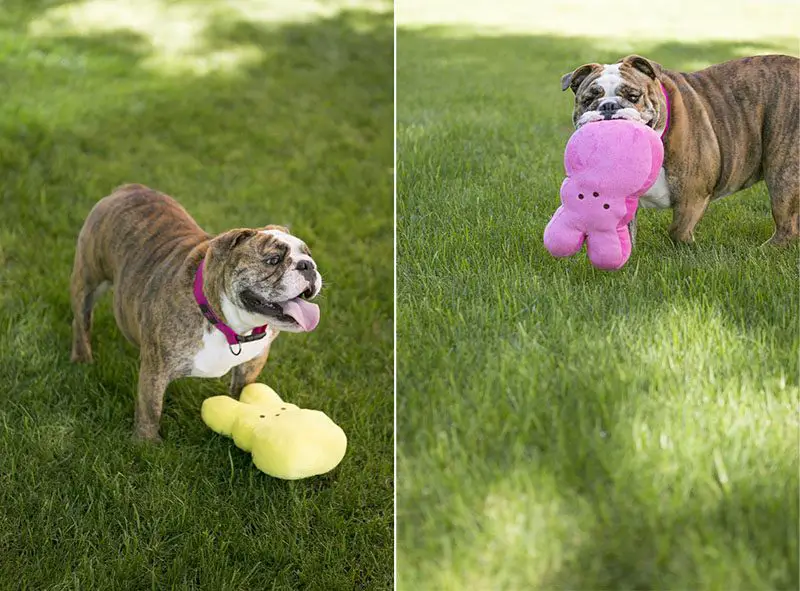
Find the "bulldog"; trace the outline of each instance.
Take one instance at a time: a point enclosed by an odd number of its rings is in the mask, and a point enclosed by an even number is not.
[[[134,418],[134,436],[138,439],[157,441],[165,389],[171,381],[187,376],[220,377],[231,371],[230,393],[237,398],[241,389],[255,380],[266,362],[271,344],[280,332],[313,331],[319,320],[319,307],[310,301],[319,294],[323,281],[306,245],[282,226],[235,229],[213,236],[202,230],[177,200],[142,185],[124,185],[98,202],[91,210],[79,234],[71,280],[71,305],[73,313],[72,361],[89,363],[92,359],[90,336],[93,305],[108,287],[114,287],[113,310],[118,327],[126,338],[140,349],[140,366]]]
[[[664,146],[664,165],[655,183],[639,202],[642,207],[673,208],[673,220],[668,233],[677,242],[692,243],[694,229],[711,201],[732,194],[764,179],[769,192],[775,229],[769,243],[782,246],[797,239],[800,208],[800,59],[782,55],[750,57],[730,61],[691,73],[675,72],[639,55],[631,55],[614,64],[589,63],[561,77],[562,90],[569,88],[574,92],[573,124],[578,127],[593,121],[622,118],[641,122],[661,133]]]

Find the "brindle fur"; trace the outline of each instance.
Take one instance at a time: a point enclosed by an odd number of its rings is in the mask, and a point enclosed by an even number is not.
[[[252,279],[256,274],[277,286],[280,279],[292,262],[287,255],[279,265],[265,269],[263,259],[271,253],[284,253],[286,244],[254,229],[234,229],[214,237],[202,230],[180,204],[170,197],[141,185],[124,185],[98,202],[89,214],[79,235],[71,281],[71,301],[74,315],[72,361],[92,362],[90,335],[93,307],[104,285],[114,284],[113,312],[120,330],[129,341],[140,348],[140,367],[134,433],[138,439],[157,440],[164,393],[169,382],[191,374],[192,359],[202,346],[204,327],[208,325],[194,300],[192,287],[196,270],[201,260],[205,259],[204,290],[212,308],[221,319],[221,295],[234,293],[240,282]],[[268,346],[262,355],[233,369],[230,384],[231,395],[237,396],[242,388],[256,379],[267,360]],[[266,229],[288,230],[279,226],[267,226]]]
[[[674,213],[669,235],[677,242],[693,242],[693,230],[711,201],[746,188],[761,180],[765,181],[770,195],[775,231],[769,242],[775,245],[785,245],[797,239],[799,234],[800,196],[800,60],[791,56],[775,55],[743,58],[726,62],[692,73],[675,72],[645,58],[633,55],[620,60],[620,71],[624,82],[616,92],[623,97],[622,106],[635,108],[653,119],[650,125],[656,129],[663,126],[667,109],[659,84],[664,85],[671,101],[671,117],[664,141],[665,152],[664,167]],[[589,95],[592,83],[602,72],[601,64],[587,64],[562,77],[562,89],[571,88],[575,93],[574,122],[586,111],[596,109],[596,103]],[[624,100],[624,95],[632,89],[642,92],[642,98],[637,104]]]

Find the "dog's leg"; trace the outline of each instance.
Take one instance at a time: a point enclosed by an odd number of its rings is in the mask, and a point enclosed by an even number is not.
[[[270,345],[268,344],[262,354],[253,359],[233,368],[231,372],[230,393],[234,398],[238,398],[242,389],[247,385],[255,382],[267,361],[269,353]]]
[[[772,213],[775,224],[775,231],[768,244],[782,246],[790,244],[800,236],[799,220],[800,216],[800,189],[798,175],[798,162],[790,162],[793,158],[789,157],[784,159],[783,166],[776,166],[775,163],[765,171],[765,180],[770,194]]]
[[[673,212],[673,221],[669,229],[669,233],[673,241],[680,243],[684,243],[689,244],[693,242],[693,230],[705,211],[710,201],[710,195],[689,190],[685,192],[683,198],[675,200]]]
[[[73,337],[71,358],[73,362],[92,362],[91,339],[92,310],[97,300],[110,284],[102,277],[98,277],[86,260],[79,241],[72,273],[70,288],[71,304],[73,315],[72,327],[73,331]]]
[[[168,374],[162,363],[153,362],[149,357],[143,354],[140,366],[139,379],[134,421],[134,439],[155,442],[160,442],[159,429],[164,397],[169,380]]]
[[[637,218],[638,212],[636,212],[631,220],[628,225],[629,235],[630,233],[631,248],[635,247],[637,228]]]

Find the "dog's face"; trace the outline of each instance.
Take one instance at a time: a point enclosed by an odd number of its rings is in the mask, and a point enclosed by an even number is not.
[[[217,237],[226,254],[221,289],[225,296],[234,307],[239,318],[252,325],[264,324],[263,318],[272,327],[281,331],[300,332],[313,330],[319,319],[318,308],[309,302],[319,294],[322,287],[322,278],[306,244],[281,226],[268,226],[259,230],[251,229],[233,230]],[[223,300],[223,311],[226,306]]]
[[[586,123],[607,119],[626,119],[641,122],[660,132],[666,126],[666,105],[657,74],[659,66],[640,56],[631,55],[612,65],[603,65],[596,63],[583,65],[562,77],[562,91],[571,88],[575,95],[573,122],[577,129]]]

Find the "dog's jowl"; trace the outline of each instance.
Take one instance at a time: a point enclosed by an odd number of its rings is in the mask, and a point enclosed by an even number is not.
[[[769,191],[775,227],[770,243],[783,245],[797,238],[800,205],[800,59],[782,55],[759,56],[733,60],[691,73],[671,71],[644,57],[631,55],[610,66],[594,63],[583,65],[562,77],[562,89],[571,88],[575,95],[573,121],[576,127],[597,120],[623,118],[642,122],[664,134],[664,166],[657,181],[639,203],[644,207],[673,207],[672,239],[681,242],[692,242],[694,228],[712,200],[731,194],[764,180]]]
[[[157,441],[164,394],[169,382],[185,376],[219,377],[232,370],[230,389],[235,397],[246,384],[254,382],[266,362],[270,345],[281,331],[298,332],[315,330],[319,319],[319,307],[309,301],[319,294],[323,281],[305,243],[280,226],[235,229],[213,236],[203,231],[179,203],[168,196],[141,185],[124,185],[97,203],[88,216],[79,235],[71,281],[71,302],[74,315],[72,361],[87,362],[92,360],[90,337],[92,310],[99,296],[111,285],[114,291],[113,309],[118,326],[127,339],[140,348],[140,372],[135,407],[134,433],[137,438]]]

